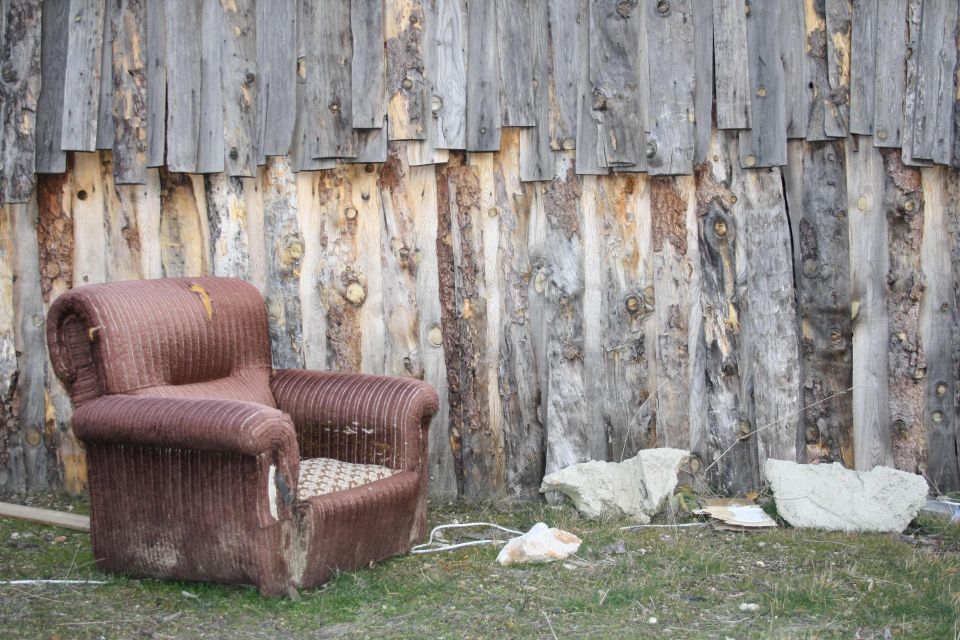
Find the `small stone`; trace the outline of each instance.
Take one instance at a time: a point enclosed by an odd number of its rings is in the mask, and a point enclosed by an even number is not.
[[[902,532],[926,503],[928,487],[925,479],[921,476],[881,466],[866,472],[855,471],[844,468],[840,463],[827,464],[798,464],[787,461],[768,459],[764,466],[764,474],[772,489],[776,503],[778,514],[794,527],[846,531]]]
[[[658,619],[655,617],[651,616],[648,620],[648,624],[655,625],[658,623]]]
[[[545,523],[539,522],[532,527],[529,531],[518,537],[511,539],[501,550],[497,557],[497,561],[502,565],[507,565],[519,563],[542,563],[557,560],[563,560],[578,550],[582,542],[580,538],[568,532],[558,529],[548,527]]]
[[[756,612],[760,610],[760,605],[756,603],[741,603],[738,609],[742,612]]]
[[[56,543],[62,543],[67,541],[67,537],[60,535],[62,536],[57,536],[53,538],[53,542]]]

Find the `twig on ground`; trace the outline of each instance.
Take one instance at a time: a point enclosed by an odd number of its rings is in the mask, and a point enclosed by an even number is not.
[[[558,638],[546,611],[542,611],[543,614],[548,624],[551,633],[554,639],[554,640],[558,640]]]

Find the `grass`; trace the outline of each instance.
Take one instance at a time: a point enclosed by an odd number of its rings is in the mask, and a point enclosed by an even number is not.
[[[540,520],[576,533],[585,541],[575,558],[550,565],[499,567],[493,547],[476,547],[445,553],[395,558],[365,570],[340,575],[322,588],[302,591],[300,601],[264,599],[252,588],[107,576],[95,570],[88,535],[0,519],[0,579],[41,578],[83,578],[108,580],[106,586],[0,586],[0,637],[35,638],[558,638],[875,638],[946,639],[960,636],[960,527],[935,519],[923,519],[905,535],[842,534],[785,528],[752,534],[716,531],[708,527],[620,530],[626,521],[585,521],[569,507],[552,507],[542,503],[432,504],[431,523],[488,521],[523,530]],[[85,512],[85,500],[60,496],[31,496],[33,505]],[[757,611],[741,610],[742,604],[759,604]]]

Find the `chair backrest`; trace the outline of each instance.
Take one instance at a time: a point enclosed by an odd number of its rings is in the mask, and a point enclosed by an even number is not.
[[[52,365],[77,405],[105,394],[159,395],[181,397],[207,397],[252,401],[275,406],[269,383],[271,360],[269,331],[263,298],[255,287],[238,279],[204,277],[130,281],[76,287],[57,298],[48,312],[47,337]]]

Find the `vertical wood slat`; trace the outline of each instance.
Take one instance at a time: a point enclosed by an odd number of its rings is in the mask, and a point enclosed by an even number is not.
[[[225,162],[225,170],[231,176],[255,177],[259,153],[256,147],[258,136],[256,129],[259,84],[257,70],[257,40],[255,7],[253,0],[235,0],[230,3],[222,3],[222,41],[220,53],[221,67],[221,83]],[[284,42],[284,48],[291,48],[293,40]]]
[[[3,431],[0,440],[0,449],[6,462],[5,467],[0,467],[0,487],[7,491],[22,490],[24,484],[23,477],[23,465],[16,431],[17,419],[13,398],[16,389],[17,369],[13,287],[14,281],[14,245],[11,216],[12,206],[1,206],[0,211],[0,427]]]
[[[466,106],[466,151],[477,152],[499,150],[501,133],[499,58],[497,40],[496,2],[474,2],[468,4],[466,18],[467,23]]]
[[[200,133],[200,90],[202,77],[201,50],[201,23],[202,17],[200,3],[193,0],[169,0],[165,5],[166,71],[166,165],[171,172],[196,172]]]
[[[918,96],[920,85],[920,50],[922,45],[920,40],[923,0],[908,0],[907,9],[907,30],[905,84],[904,105],[904,125],[901,135],[901,145],[903,162],[909,166],[930,166],[930,161],[915,157],[913,151],[915,134],[916,130],[914,124],[919,105]]]
[[[711,3],[695,3],[693,16],[695,39],[695,86],[694,90],[695,138],[694,165],[698,165],[705,161],[710,144],[713,125],[714,85],[714,52],[713,48],[714,38],[713,7]]]
[[[901,136],[904,125],[905,65],[907,38],[907,0],[889,0],[878,13],[877,18],[875,76],[873,123],[874,145],[880,147],[899,147],[901,143]]]
[[[274,0],[274,2],[256,2],[256,74],[257,94],[256,123],[258,159],[256,164],[263,164],[266,156],[286,155],[290,151],[297,108],[296,88],[297,84],[297,0]],[[287,43],[289,46],[276,46],[276,43]]]
[[[557,17],[566,21],[574,20],[576,24],[577,50],[581,52],[578,58],[577,95],[577,127],[575,167],[577,175],[603,175],[609,173],[601,152],[600,133],[598,123],[593,117],[594,96],[591,74],[590,36],[591,28],[590,24],[591,6],[589,0],[579,0],[577,14],[569,10]]]
[[[739,149],[741,166],[751,168],[783,166],[787,162],[785,93],[783,67],[780,58],[781,45],[778,29],[781,22],[780,12],[785,3],[778,0],[768,2],[753,3],[747,20],[748,60],[750,71],[750,89],[752,93],[752,129],[740,133]]]
[[[780,30],[782,41],[782,56],[784,71],[785,114],[788,138],[806,138],[811,107],[814,99],[813,87],[811,74],[812,70],[807,53],[808,46],[805,8],[803,2],[787,2],[781,6],[781,19]]]
[[[167,69],[165,4],[160,2],[146,2],[146,42],[145,46],[146,64],[146,150],[148,167],[158,167],[164,164],[166,135]]]
[[[805,33],[803,38],[808,81],[811,93],[806,140],[812,142],[830,140],[827,134],[828,122],[834,119],[833,111],[829,108],[831,91],[828,78],[827,47],[828,36],[823,2],[816,0],[804,0],[804,15]],[[832,123],[829,128],[837,128]]]
[[[386,100],[385,85],[386,63],[384,51],[385,32],[383,0],[351,0],[351,18],[352,46],[351,85],[352,127],[357,128],[380,128],[384,126],[384,118],[386,114]]]
[[[825,119],[825,132],[830,137],[846,137],[849,132],[849,117],[851,58],[851,35],[852,25],[850,0],[825,0],[826,28],[827,76],[830,92],[824,103],[831,116]]]
[[[649,88],[650,102],[647,127],[651,135],[646,152],[650,175],[691,175],[694,149],[693,123],[694,119],[694,26],[691,12],[693,3],[689,0],[674,0],[669,3],[646,3],[647,53],[650,77]],[[655,80],[668,72],[673,77],[669,83]]]
[[[913,124],[912,157],[917,159],[931,160],[938,164],[950,164],[953,150],[953,125],[952,118],[954,103],[954,70],[957,62],[956,37],[958,14],[958,3],[954,0],[923,0],[920,28],[915,110]]]
[[[438,95],[439,89],[437,85],[439,62],[437,58],[438,49],[436,45],[438,38],[438,16],[436,12],[436,3],[432,0],[428,0],[422,4],[424,15],[424,35],[423,60],[425,80],[426,106],[427,115],[425,119],[426,135],[424,140],[410,141],[405,144],[408,162],[412,167],[445,163],[449,160],[449,151],[441,147],[441,133],[438,112],[443,107]],[[386,135],[383,139],[384,153],[380,162],[386,161]]]
[[[112,20],[113,8],[108,4],[104,7],[103,18],[101,57],[101,67],[99,79],[99,95],[97,121],[96,144],[97,149],[108,150],[112,148],[114,138],[113,107],[112,57],[113,47],[113,37]]]
[[[117,184],[144,184],[146,180],[147,148],[147,63],[146,36],[147,2],[140,0],[122,0],[110,6],[113,36],[112,68],[113,98],[112,112],[114,137],[112,143],[113,151],[112,155],[114,176]]]
[[[93,151],[96,147],[96,134],[100,92],[100,78],[103,38],[105,0],[71,0],[68,33],[66,67],[63,102],[63,122],[61,134],[61,146],[62,150]]]
[[[815,144],[792,140],[788,151],[789,161],[784,170],[787,203],[794,239],[793,255],[800,331],[801,400],[800,427],[804,442],[803,460],[810,462],[840,462],[850,468],[854,464],[851,429],[852,419],[851,393],[853,361],[851,349],[850,274],[846,176],[842,143]]]
[[[548,0],[548,13],[550,37],[551,71],[551,114],[552,148],[570,150],[575,148],[577,136],[578,79],[580,66],[579,57],[579,21],[587,17],[580,15],[580,0]]]
[[[851,299],[853,372],[852,385],[854,461],[857,470],[868,470],[878,465],[891,466],[893,462],[889,420],[889,392],[887,379],[888,329],[889,323],[885,298],[886,275],[889,268],[887,223],[882,218],[883,162],[879,151],[861,137],[857,148],[852,140],[845,142],[845,163],[847,170],[847,204],[850,244]]]
[[[66,153],[61,150],[66,60],[68,49],[62,45],[68,41],[69,15],[69,2],[65,0],[44,0],[42,10],[41,72],[42,80],[36,115],[36,153],[35,166],[37,173],[60,173],[66,170]]]
[[[424,47],[431,43],[424,43],[425,17],[424,0],[387,0],[385,13],[386,43],[386,90],[388,102],[387,106],[391,139],[408,140],[422,140],[427,137],[426,120],[429,115],[429,101],[424,62]]]
[[[537,110],[535,104],[536,91],[534,87],[536,40],[546,40],[546,24],[536,24],[531,21],[531,10],[546,9],[545,2],[531,3],[521,0],[493,0],[496,4],[497,32],[501,88],[500,97],[503,126],[529,127],[537,124]]]
[[[192,87],[192,92],[197,95],[199,134],[197,142],[197,157],[194,171],[198,173],[218,173],[224,170],[225,149],[224,138],[224,73],[225,67],[222,61],[222,43],[226,35],[225,15],[219,0],[201,0],[200,24],[196,33],[200,43],[199,78],[199,86]]]
[[[308,115],[312,130],[308,138],[310,144],[307,148],[311,158],[355,157],[353,145],[351,86],[352,41],[350,27],[350,0],[336,0],[332,2],[313,2],[313,20],[317,40],[309,45],[306,66],[306,88],[312,108]]]
[[[551,129],[549,83],[550,50],[547,7],[546,2],[530,3],[526,8],[529,12],[531,58],[528,67],[532,73],[530,80],[533,86],[534,101],[533,106],[535,125],[521,130],[519,154],[521,181],[540,181],[551,180],[554,176],[555,163],[551,146]]]
[[[641,100],[640,65],[645,58],[642,54],[644,39],[644,9],[630,3],[610,0],[589,3],[589,36],[590,84],[594,96],[590,117],[598,122],[600,165],[607,167],[635,166],[641,163],[641,133],[645,124],[640,121]]]
[[[3,55],[3,79],[0,83],[0,121],[3,127],[0,143],[2,150],[0,159],[0,203],[26,203],[30,201],[35,185],[36,111],[41,85],[41,42],[42,38],[41,7],[37,2],[16,0],[0,6],[0,12],[6,13],[0,25],[0,51]]]
[[[466,40],[466,8],[464,0],[431,0],[432,6],[431,15],[435,16],[437,37],[434,54],[437,60],[436,77],[434,85],[436,109],[432,108],[435,100],[431,99],[431,108],[437,120],[438,138],[437,147],[445,149],[466,149],[466,51],[469,44]]]
[[[716,101],[717,127],[721,129],[745,129],[751,127],[751,98],[750,73],[745,6],[743,0],[713,0],[714,42],[714,51],[716,82]]]
[[[851,36],[850,101],[850,133],[868,135],[873,134],[877,51],[877,32],[880,9],[878,0],[861,0],[853,5],[852,31]]]

